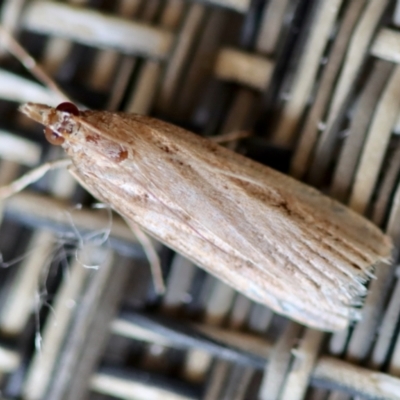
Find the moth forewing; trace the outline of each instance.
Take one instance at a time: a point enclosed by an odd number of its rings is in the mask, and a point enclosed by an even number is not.
[[[360,303],[366,292],[365,284],[374,266],[380,261],[390,259],[392,241],[369,221],[304,184],[175,126],[145,116],[97,111],[81,111],[79,115],[37,104],[29,104],[20,108],[24,113],[46,126],[64,140],[62,145],[72,160],[74,176],[97,198],[109,204],[119,213],[138,224],[147,232],[257,302],[263,303],[278,312],[312,327],[325,330],[339,330],[345,328],[351,320],[359,317]]]

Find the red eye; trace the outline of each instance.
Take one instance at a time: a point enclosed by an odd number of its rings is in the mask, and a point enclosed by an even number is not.
[[[68,102],[62,102],[64,103],[60,103],[56,108],[57,111],[61,111],[69,113],[77,116],[79,115],[79,111],[77,107],[72,103]]]
[[[44,130],[45,137],[47,140],[49,142],[54,145],[59,145],[63,144],[65,139],[61,136],[55,132],[50,129],[51,128],[46,127]]]

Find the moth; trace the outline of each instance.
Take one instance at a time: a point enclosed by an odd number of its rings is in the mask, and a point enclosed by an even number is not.
[[[146,232],[255,301],[266,305],[277,312],[311,327],[328,331],[342,330],[353,320],[360,318],[362,299],[366,292],[366,284],[376,264],[391,258],[392,240],[366,219],[316,190],[291,178],[218,145],[211,141],[172,125],[146,116],[102,111],[79,111],[72,103],[63,103],[56,108],[41,104],[29,103],[20,107],[23,114],[46,126],[45,135],[51,143],[62,146],[72,161],[70,171],[83,186],[98,199],[106,203],[128,220],[137,224]]]

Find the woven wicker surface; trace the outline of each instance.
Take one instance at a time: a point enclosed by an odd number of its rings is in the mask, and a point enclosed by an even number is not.
[[[347,331],[330,335],[302,327],[257,305],[166,248],[159,247],[168,292],[162,297],[155,295],[147,263],[141,248],[118,215],[110,219],[109,211],[90,206],[93,202],[65,171],[58,170],[1,205],[0,248],[4,268],[0,268],[0,386],[2,399],[46,400],[113,399],[232,399],[291,400],[400,399],[400,289],[395,266],[380,265],[365,302],[363,320]],[[250,129],[255,135],[235,145],[238,151],[308,182],[374,220],[399,244],[400,234],[400,141],[400,2],[385,0],[222,0],[196,1],[182,0],[54,1],[2,0],[1,22],[76,102],[94,108],[150,114],[208,136]],[[46,144],[40,129],[17,112],[19,102],[32,101],[57,104],[56,94],[33,79],[0,41],[0,185],[4,185],[39,163],[62,156],[60,151]]]

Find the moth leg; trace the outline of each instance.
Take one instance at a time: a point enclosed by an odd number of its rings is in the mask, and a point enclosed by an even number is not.
[[[121,215],[124,219],[138,240],[144,251],[149,262],[151,270],[153,280],[155,288],[157,294],[161,295],[165,293],[165,285],[164,280],[162,276],[161,263],[159,257],[151,240],[146,233],[142,231],[136,223]],[[86,186],[84,180],[80,176],[78,171],[75,166],[72,164],[67,168],[72,175],[79,183],[83,187],[90,193],[90,189]]]
[[[71,164],[71,159],[62,159],[48,162],[43,164],[38,167],[33,169],[19,178],[15,180],[9,184],[0,188],[0,200],[3,200],[21,191],[31,184],[37,181],[45,175],[48,171],[60,168],[65,168]]]
[[[160,295],[164,294],[166,289],[162,273],[160,259],[151,240],[147,234],[141,230],[139,226],[134,222],[126,218],[124,218],[126,222],[138,240],[142,247],[144,251],[149,262],[153,281],[155,288],[156,293]]]
[[[239,131],[235,131],[210,137],[207,138],[214,142],[219,144],[224,143],[230,142],[245,138],[252,136],[252,132],[247,130],[237,130]]]
[[[0,26],[0,36],[3,40],[3,43],[9,52],[15,56],[24,66],[34,76],[47,87],[51,90],[58,96],[61,101],[67,101],[71,102],[71,100],[55,82],[44,70],[36,61],[19,43],[7,30]]]

